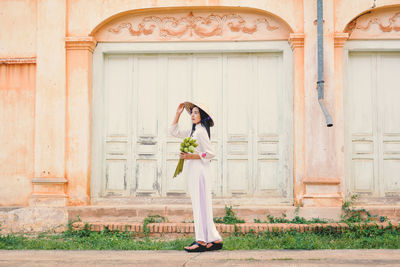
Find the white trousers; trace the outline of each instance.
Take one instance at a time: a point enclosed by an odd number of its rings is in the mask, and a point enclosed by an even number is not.
[[[192,203],[195,230],[196,240],[208,242],[211,242],[222,239],[215,226],[213,219],[213,217],[211,187],[210,164],[205,164],[200,160],[187,160],[187,169],[188,185]]]

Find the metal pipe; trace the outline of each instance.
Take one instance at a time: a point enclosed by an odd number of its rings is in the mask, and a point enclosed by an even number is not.
[[[323,46],[323,5],[322,0],[317,0],[317,26],[318,48],[318,79],[317,83],[318,89],[318,101],[320,105],[321,109],[325,116],[327,127],[333,126],[333,122],[331,117],[326,107],[324,97],[324,69]]]

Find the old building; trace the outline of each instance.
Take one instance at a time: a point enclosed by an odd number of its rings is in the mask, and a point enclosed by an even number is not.
[[[216,124],[210,133],[218,156],[212,160],[214,202],[216,209],[227,204],[243,209],[242,216],[249,218],[270,211],[292,211],[298,205],[305,216],[336,218],[345,199],[352,194],[360,194],[359,204],[376,210],[392,218],[400,218],[400,29],[400,0],[323,0],[323,79],[326,108],[333,120],[333,127],[328,127],[318,99],[317,20],[317,0],[195,0],[145,1],[123,0],[2,0],[0,5],[0,127],[2,152],[0,158],[0,223],[14,229],[41,229],[61,223],[78,214],[87,219],[113,217],[136,220],[152,212],[179,220],[191,213],[184,175],[171,179],[178,160],[179,140],[170,136],[168,130],[178,104],[188,99],[196,99],[208,104],[213,112]],[[191,127],[188,114],[182,114],[180,127]]]

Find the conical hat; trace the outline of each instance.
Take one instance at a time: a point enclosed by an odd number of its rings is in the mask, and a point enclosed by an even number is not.
[[[210,120],[210,127],[214,126],[214,122],[212,116],[208,107],[206,104],[194,101],[185,101],[184,104],[185,108],[189,114],[190,116],[191,114],[191,110],[196,106],[202,110],[209,116]],[[202,118],[203,120],[206,118]]]

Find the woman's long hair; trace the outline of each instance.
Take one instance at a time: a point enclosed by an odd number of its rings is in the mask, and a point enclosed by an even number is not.
[[[201,121],[200,120],[201,125],[203,125],[206,129],[210,140],[210,123],[211,119],[208,115],[208,114],[204,112],[201,108],[198,107],[200,113],[200,117]],[[190,136],[192,136],[192,135],[195,130],[196,124],[193,123],[192,126],[192,130]],[[192,113],[193,108],[198,106],[194,106],[191,111]]]

